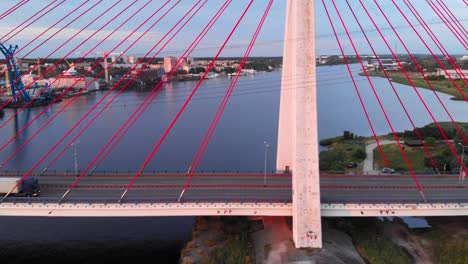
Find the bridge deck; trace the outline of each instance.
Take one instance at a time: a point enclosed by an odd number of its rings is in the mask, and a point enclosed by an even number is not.
[[[264,186],[264,174],[225,174],[213,173],[211,174],[198,174],[193,177],[190,187],[184,194],[182,202],[260,202],[287,203],[291,202],[291,174],[268,174]],[[404,175],[364,176],[354,175],[322,174],[321,179],[321,198],[323,203],[424,203],[410,176]],[[149,174],[140,176],[125,197],[122,203],[171,202],[176,202],[187,179],[186,174]],[[94,203],[110,203],[118,201],[133,176],[126,174],[113,175],[95,174],[97,175],[83,177],[76,187],[69,193],[63,203],[84,201]],[[458,184],[458,176],[448,176],[420,175],[419,179],[424,191],[426,202],[463,202],[468,201],[468,185]],[[74,175],[35,176],[40,179],[41,187],[41,197],[27,198],[8,197],[5,201],[26,202],[56,202],[76,179]]]
[[[144,175],[137,180],[122,202],[117,202],[133,176],[122,174],[118,175],[100,174],[84,177],[62,202],[58,203],[59,199],[77,178],[73,175],[38,176],[42,188],[40,197],[8,197],[0,205],[0,215],[33,216],[172,216],[209,215],[292,216],[291,193],[291,174],[268,174],[265,187],[263,174],[232,174],[196,174],[180,203],[178,198],[188,176],[182,174],[168,174]],[[321,181],[322,216],[403,216],[468,215],[468,185],[458,184],[458,176],[440,176],[428,175],[419,177],[426,197],[426,202],[421,198],[410,176],[402,175],[372,176],[322,174]]]

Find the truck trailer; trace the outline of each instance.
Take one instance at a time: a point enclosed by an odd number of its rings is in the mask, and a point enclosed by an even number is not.
[[[0,177],[0,195],[4,195],[9,193],[11,190],[10,196],[21,197],[35,197],[39,196],[40,192],[40,188],[38,179],[33,177],[24,179],[20,184],[16,184],[22,179],[19,177]]]

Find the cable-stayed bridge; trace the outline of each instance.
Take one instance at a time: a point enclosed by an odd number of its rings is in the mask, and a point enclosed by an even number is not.
[[[468,3],[464,0],[450,5],[438,0],[425,2],[422,9],[409,1],[370,2],[306,1],[287,1],[276,161],[277,173],[266,173],[266,147],[264,173],[225,172],[221,173],[200,171],[199,166],[251,54],[276,2],[226,1],[213,5],[212,1],[202,0],[193,2],[169,0],[157,4],[150,1],[118,1],[107,7],[101,1],[78,1],[69,6],[65,0],[53,0],[38,6],[24,0],[13,4],[0,14],[0,20],[16,22],[4,30],[1,40],[9,86],[1,92],[6,98],[1,107],[8,111],[0,126],[2,130],[36,105],[43,108],[12,134],[5,133],[0,150],[7,154],[0,164],[5,169],[37,136],[67,111],[92,82],[85,83],[85,88],[71,94],[71,98],[63,97],[85,78],[103,79],[109,67],[116,67],[118,59],[136,48],[146,47],[135,64],[116,82],[109,84],[109,89],[63,133],[53,135],[53,144],[43,147],[39,157],[25,167],[15,168],[21,172],[12,174],[4,170],[2,177],[21,179],[3,197],[0,204],[0,215],[53,216],[237,215],[264,216],[293,216],[293,234],[297,247],[321,247],[320,216],[466,215],[467,205],[466,187],[458,176],[443,175],[440,171],[440,162],[417,128],[416,123],[392,81],[391,74],[396,68],[415,91],[413,100],[420,103],[434,123],[440,136],[460,167],[460,176],[466,174],[464,155],[467,134],[440,99],[425,69],[411,52],[412,43],[403,37],[408,34],[436,61],[440,72],[465,103],[468,80],[462,63],[454,59],[453,46],[446,43],[447,39],[454,41],[462,51],[468,50],[466,19],[453,8],[466,9]],[[388,166],[391,158],[386,156],[374,126],[376,121],[367,101],[362,98],[363,86],[372,90],[381,120],[386,121],[409,174],[393,175],[345,175],[319,172],[316,59],[316,16],[327,21],[336,46],[349,73],[348,84],[352,84],[384,164]],[[109,155],[126,156],[132,153],[119,152],[116,148],[173,78],[201,48],[203,41],[211,41],[211,31],[219,30],[216,23],[223,23],[223,36],[200,75],[173,116],[168,117],[167,126],[157,137],[132,139],[148,142],[150,149],[133,173],[100,173],[97,169]],[[183,173],[150,173],[152,161],[171,134],[205,80],[216,67],[224,48],[241,48],[242,55],[235,65],[232,79],[207,125],[191,161]],[[93,124],[133,84],[166,52],[175,53],[177,57],[169,60],[164,76],[154,83],[144,99],[100,144],[99,148],[84,166],[72,173],[52,172],[53,165],[71,148],[86,147],[81,135],[94,131]],[[400,119],[408,119],[426,154],[434,174],[422,175],[415,172],[386,107],[361,51],[362,45],[373,60],[373,64],[389,82],[404,114]],[[50,97],[47,88],[30,97],[35,82],[24,84],[15,62],[43,52],[37,63],[25,73],[38,72],[36,79],[44,79],[70,57],[80,54],[73,65],[85,62],[87,57],[105,48],[107,54],[119,54],[110,64],[106,58],[97,58],[73,79],[63,93]],[[431,91],[455,128],[457,142],[448,136],[433,114],[435,105],[429,105],[416,87],[420,85],[413,80],[417,74]],[[39,178],[41,189],[40,197],[14,197],[14,191],[26,178]],[[251,32],[248,43],[236,47],[231,43],[238,32],[248,27]],[[362,84],[349,66],[351,58],[359,64],[368,84]],[[394,41],[403,49],[412,67],[394,50]],[[393,61],[391,66],[379,57],[384,49]],[[39,71],[46,59],[56,58],[54,63]],[[19,20],[14,18],[29,7],[28,16]],[[395,24],[395,17],[406,23]],[[36,123],[35,131],[27,128]],[[22,42],[18,47],[8,45]],[[46,84],[53,86],[56,79]],[[196,128],[202,125],[191,123]]]

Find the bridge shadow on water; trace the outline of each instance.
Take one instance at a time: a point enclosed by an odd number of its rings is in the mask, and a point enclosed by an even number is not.
[[[0,258],[3,263],[103,263],[115,263],[143,261],[154,263],[178,263],[181,250],[190,238],[195,218],[189,217],[170,217],[110,218],[59,218],[23,217],[1,217],[0,222],[0,238]]]

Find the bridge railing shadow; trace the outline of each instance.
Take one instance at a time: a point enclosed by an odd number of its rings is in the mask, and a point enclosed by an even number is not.
[[[266,172],[263,170],[198,170],[194,173],[199,174],[252,174],[263,174]],[[128,170],[108,169],[101,169],[91,172],[87,172],[87,175],[99,174],[100,175],[130,175],[132,176],[137,173],[137,170],[133,170],[129,169]],[[76,171],[67,169],[68,170],[49,170],[43,173],[40,171],[36,171],[31,174],[36,176],[41,174],[50,176],[75,175],[83,173],[81,169]],[[167,174],[187,174],[187,170],[146,170],[142,172],[142,175]],[[0,170],[0,174],[6,174],[12,176],[22,176],[27,172],[19,170],[10,170],[6,169],[1,171]],[[269,174],[287,174],[290,173],[283,170],[267,170],[266,173]]]
[[[267,197],[263,198],[257,197],[255,199],[249,198],[238,198],[240,197],[233,198],[217,197],[203,198],[185,198],[179,202],[177,197],[171,197],[163,198],[159,197],[155,198],[148,197],[136,198],[131,198],[123,199],[120,203],[118,197],[113,198],[103,197],[94,197],[84,198],[86,197],[76,198],[70,197],[61,201],[60,204],[124,204],[168,204],[201,203],[207,204],[222,203],[234,203],[247,204],[258,203],[275,205],[282,204],[288,204],[293,201],[290,199],[284,199]],[[50,197],[6,197],[3,203],[24,204],[50,204],[59,203],[59,199]]]

